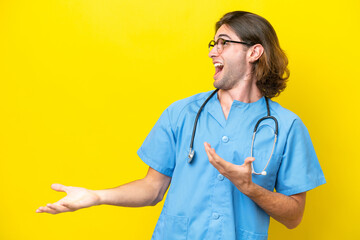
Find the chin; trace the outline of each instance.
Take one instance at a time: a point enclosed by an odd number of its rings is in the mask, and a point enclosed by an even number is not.
[[[223,80],[225,79],[218,77],[220,78],[215,79],[214,83],[213,84],[215,88],[222,89],[226,88],[226,80]]]
[[[215,88],[217,88],[221,89],[224,85],[224,79],[219,76],[219,77],[215,79],[214,77],[214,81],[213,84]]]
[[[229,90],[233,88],[236,84],[236,82],[232,82],[229,80],[224,78],[220,78],[222,79],[215,80],[213,84],[215,88],[223,90]]]
[[[222,84],[216,81],[213,83],[213,86],[218,89],[222,89]]]

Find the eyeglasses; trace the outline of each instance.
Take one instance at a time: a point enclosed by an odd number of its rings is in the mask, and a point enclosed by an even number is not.
[[[227,40],[220,38],[217,41],[211,40],[208,45],[209,53],[216,45],[217,47],[217,52],[220,53],[223,51],[224,47],[225,46],[226,46],[228,42],[233,43],[237,43],[249,46],[255,45],[254,44],[246,42],[238,41]]]

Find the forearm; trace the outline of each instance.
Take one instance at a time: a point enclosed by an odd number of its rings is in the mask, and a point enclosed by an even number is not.
[[[137,207],[153,205],[162,200],[163,197],[170,183],[171,178],[158,172],[150,167],[145,178],[111,189],[101,190],[91,190],[79,187],[66,186],[59,184],[53,184],[52,189],[62,192],[66,192],[68,196],[66,196],[55,203],[44,206],[38,208],[36,212],[41,213],[47,213],[56,214],[64,212],[76,211],[76,210],[97,205],[105,204],[132,207]]]
[[[132,207],[153,206],[162,199],[162,195],[161,191],[157,190],[150,182],[145,179],[140,179],[120,186],[115,188],[102,190],[96,190],[95,192],[99,197],[99,205],[104,204],[120,206],[128,207]]]
[[[299,194],[300,195],[287,196],[283,194],[270,191],[252,182],[246,189],[242,188],[243,193],[251,199],[268,214],[273,218],[279,222],[283,224],[290,229],[295,228],[301,221],[303,215],[305,204],[305,193]]]

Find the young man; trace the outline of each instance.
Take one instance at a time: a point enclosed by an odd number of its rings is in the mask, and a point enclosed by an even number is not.
[[[319,164],[307,130],[298,116],[269,99],[277,95],[285,89],[288,76],[287,59],[280,47],[275,31],[267,20],[252,13],[237,11],[225,14],[216,25],[216,33],[214,39],[209,44],[209,55],[215,67],[214,84],[216,91],[199,94],[176,102],[166,109],[138,151],[138,155],[150,167],[147,176],[143,179],[132,182],[113,189],[94,191],[55,184],[51,187],[55,190],[67,192],[67,196],[56,203],[39,208],[36,212],[60,213],[100,204],[108,204],[122,206],[139,206],[154,205],[161,200],[170,185],[166,201],[153,235],[153,239],[208,239],[249,239],[260,240],[267,239],[269,215],[289,228],[294,228],[300,223],[304,211],[306,191],[325,183],[325,179]]]

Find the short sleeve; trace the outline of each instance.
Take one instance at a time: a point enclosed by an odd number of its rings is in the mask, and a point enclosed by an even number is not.
[[[300,119],[295,119],[289,131],[280,167],[278,173],[275,187],[277,192],[287,195],[292,195],[307,191],[326,183],[326,181],[318,160],[307,129]]]
[[[172,129],[169,117],[168,108],[162,114],[144,141],[142,145],[137,152],[138,156],[149,166],[159,172],[170,177],[171,177],[175,166],[175,160],[176,156],[175,147],[175,138]]]

